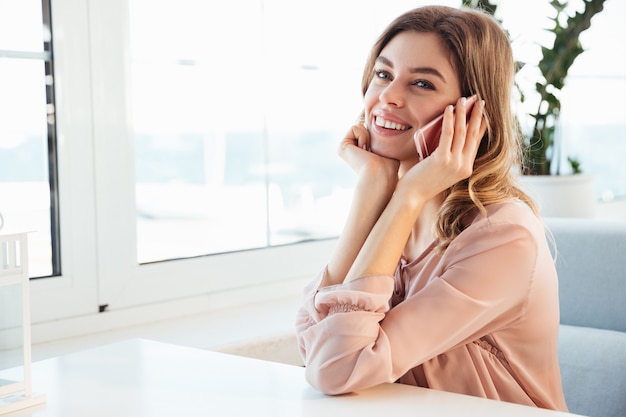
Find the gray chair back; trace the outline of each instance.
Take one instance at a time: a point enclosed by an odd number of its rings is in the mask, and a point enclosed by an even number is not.
[[[545,219],[555,239],[558,254],[556,264],[559,277],[561,324],[559,339],[559,359],[565,397],[571,413],[594,417],[626,417],[626,222],[583,219]]]

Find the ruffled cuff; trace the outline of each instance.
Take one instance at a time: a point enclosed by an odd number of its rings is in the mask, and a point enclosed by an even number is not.
[[[386,313],[389,309],[389,303],[394,287],[394,277],[390,275],[370,275],[361,277],[346,283],[325,287],[320,289],[319,286],[324,279],[325,269],[314,282],[317,290],[313,292],[309,286],[310,315],[316,322],[332,314],[359,311],[365,311],[379,313]]]

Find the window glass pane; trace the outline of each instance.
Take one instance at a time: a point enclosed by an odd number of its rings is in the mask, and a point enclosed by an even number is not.
[[[626,95],[626,77],[619,78],[603,77],[571,77],[564,91],[564,98],[569,105],[563,107],[561,136],[564,146],[562,154],[564,168],[568,164],[566,158],[570,156],[580,161],[583,172],[594,175],[595,187],[598,197],[606,201],[610,201],[617,197],[626,199],[626,166],[622,159],[626,152],[626,104],[622,98]],[[591,90],[589,84],[594,86]]]
[[[593,18],[591,27],[581,37],[581,42],[586,51],[577,58],[570,71],[563,93],[562,123],[563,129],[561,133],[565,146],[563,157],[571,156],[580,160],[582,172],[594,175],[595,186],[598,197],[603,200],[626,199],[626,165],[622,160],[626,152],[626,102],[623,98],[626,94],[626,48],[616,47],[611,39],[626,39],[626,2],[606,2],[604,10]]]
[[[140,262],[192,256],[264,246],[267,242],[267,202],[262,105],[261,61],[262,47],[260,2],[252,0],[232,3],[217,3],[201,1],[148,1],[132,0],[130,9],[133,119],[136,151],[136,184],[138,255]]]
[[[47,112],[53,112],[46,102],[46,80],[43,60],[0,58],[0,139],[0,211],[4,218],[4,231],[25,231],[32,232],[29,236],[29,246],[30,272],[31,276],[44,276],[52,274],[50,212],[50,192],[48,166],[48,135]]]
[[[44,29],[42,25],[42,4],[41,0],[0,0],[0,50],[26,51],[33,52],[43,52]],[[48,31],[45,36],[49,37]]]
[[[267,76],[265,112],[268,141],[268,181],[270,185],[270,245],[293,243],[302,240],[333,237],[339,234],[348,207],[355,176],[337,154],[337,147],[341,138],[356,120],[361,109],[360,86],[361,71],[373,33],[360,26],[345,32],[345,22],[348,17],[358,19],[358,14],[368,10],[367,4],[357,8],[350,2],[331,4],[327,1],[297,2],[276,0],[265,2],[264,15],[265,24]],[[319,24],[323,20],[325,29],[320,31]]]

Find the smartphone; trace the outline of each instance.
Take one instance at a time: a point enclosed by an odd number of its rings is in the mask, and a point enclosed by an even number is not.
[[[421,160],[422,160],[431,154],[439,144],[442,128],[443,113],[431,121],[416,132],[414,138],[418,154]],[[468,118],[477,99],[477,95],[473,95],[466,100],[466,115]]]

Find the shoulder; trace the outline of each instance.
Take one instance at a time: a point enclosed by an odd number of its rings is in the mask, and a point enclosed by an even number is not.
[[[487,206],[485,214],[479,213],[470,221],[467,227],[451,244],[449,249],[453,251],[459,250],[472,252],[483,251],[487,249],[504,245],[517,244],[521,243],[521,247],[534,252],[541,241],[545,241],[545,228],[541,219],[537,217],[527,205],[517,199]]]
[[[455,238],[442,254],[440,265],[442,271],[441,276],[450,286],[474,299],[489,299],[504,308],[516,307],[516,317],[521,314],[528,301],[528,295],[537,279],[551,278],[553,273],[548,270],[551,264],[543,223],[530,208],[516,201],[509,201],[488,206],[485,214],[479,214],[470,222],[466,229]]]
[[[469,225],[466,230],[471,233],[472,232],[507,229],[522,229],[527,231],[532,234],[538,233],[543,235],[545,229],[542,220],[534,214],[534,212],[524,203],[519,200],[512,200],[504,202],[490,205],[486,207],[486,214],[479,213],[471,220]]]

